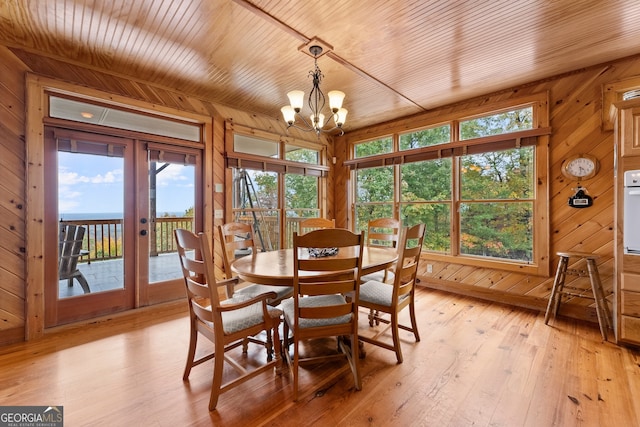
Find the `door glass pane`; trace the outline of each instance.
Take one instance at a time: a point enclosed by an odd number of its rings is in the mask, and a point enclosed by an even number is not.
[[[150,283],[182,278],[182,274],[174,237],[174,230],[179,227],[193,231],[195,200],[195,166],[174,163],[150,161],[149,166],[149,282]]]
[[[123,248],[124,236],[123,220],[124,204],[123,158],[68,152],[58,152],[58,205],[60,234],[58,271],[59,279],[59,298],[63,298],[80,295],[124,288]]]

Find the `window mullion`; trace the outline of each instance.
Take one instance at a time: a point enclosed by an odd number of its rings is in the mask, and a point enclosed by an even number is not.
[[[400,220],[401,219],[400,214],[400,210],[399,208],[401,200],[401,177],[400,164],[396,164],[394,167],[394,192],[393,201],[394,199],[393,208],[393,217]]]
[[[452,164],[451,171],[452,169],[451,208],[450,229],[451,243],[451,253],[454,257],[460,255],[460,238],[461,240],[460,231],[460,197],[461,193],[460,184],[460,169],[461,160],[459,156],[455,156],[452,160]]]

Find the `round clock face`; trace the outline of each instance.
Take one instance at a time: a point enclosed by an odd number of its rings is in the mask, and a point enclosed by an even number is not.
[[[598,165],[597,160],[591,156],[581,155],[582,156],[577,156],[567,159],[563,167],[563,173],[570,178],[581,179],[585,179],[593,177],[597,173]]]

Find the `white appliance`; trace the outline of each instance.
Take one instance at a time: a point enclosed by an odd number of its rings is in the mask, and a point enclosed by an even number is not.
[[[627,254],[636,254],[640,255],[640,170],[631,170],[624,173],[624,230],[623,240],[624,252]]]

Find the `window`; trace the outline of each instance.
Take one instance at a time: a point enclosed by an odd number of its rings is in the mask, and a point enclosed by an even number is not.
[[[110,106],[53,96],[49,96],[49,116],[79,122],[94,124],[118,129],[122,129],[198,142],[202,140],[201,125],[194,123],[190,123],[168,118],[163,118],[122,110]]]
[[[235,135],[233,145],[233,152],[251,154],[272,158],[278,158],[279,149],[279,145],[277,142],[266,139],[253,137],[254,136]]]
[[[505,259],[526,262],[533,261],[533,219],[534,199],[533,172],[534,147],[525,147],[517,149],[504,150],[460,157],[460,202],[459,215],[460,231],[459,242],[461,254]]]
[[[401,166],[401,185],[400,218],[404,225],[414,225],[418,223],[424,223],[426,229],[430,231],[425,236],[422,247],[426,250],[446,254],[451,254],[451,215],[452,197],[451,168],[452,158],[441,159],[410,163]]]
[[[537,178],[546,174],[547,143],[537,143],[540,138],[548,139],[546,109],[546,95],[537,95],[527,102],[515,102],[494,110],[452,114],[450,120],[376,140],[354,141],[351,159],[344,163],[353,169],[353,220],[355,230],[362,230],[370,218],[392,216],[400,219],[405,226],[422,222],[427,226],[422,253],[435,258],[449,261],[542,274],[548,274],[548,246],[543,240],[548,226],[547,203],[548,196],[544,189],[536,187]]]
[[[392,167],[382,167],[378,168],[369,168],[356,171],[356,180],[355,203],[356,208],[355,229],[357,231],[367,230],[368,222],[371,219],[385,217],[393,217],[393,210],[394,172]]]
[[[393,145],[393,141],[391,137],[387,137],[379,139],[373,140],[360,143],[355,146],[355,158],[360,158],[384,153],[388,153],[392,152]]]
[[[436,145],[450,142],[451,138],[451,126],[449,124],[403,134],[400,135],[400,150],[405,150]]]
[[[317,150],[295,146],[296,145],[286,145],[285,150],[285,159],[291,161],[312,164],[320,164],[320,152]]]
[[[234,132],[228,134],[227,165],[230,169],[232,188],[231,212],[227,212],[227,221],[249,222],[253,224],[258,245],[265,250],[272,250],[291,246],[293,233],[299,230],[298,224],[303,218],[323,216],[326,208],[323,199],[326,183],[325,176],[330,168],[324,164],[323,147],[316,144],[284,138],[253,130],[242,131],[242,127],[234,124]]]
[[[291,247],[293,232],[298,230],[298,223],[304,218],[320,216],[319,195],[320,178],[316,176],[308,176],[297,174],[280,174],[272,172],[247,169],[233,168],[233,221],[240,222],[248,222],[253,224],[259,246],[266,250],[274,250],[283,247]],[[284,196],[280,197],[278,189],[282,180],[284,184]],[[284,211],[284,216],[279,213]]]
[[[519,109],[506,111],[501,113],[493,114],[460,122],[460,139],[465,140],[484,137],[494,135],[500,135],[508,133],[532,128],[532,117],[533,107],[527,107]]]
[[[313,176],[305,176],[297,174],[284,174],[284,181],[285,225],[285,247],[292,247],[293,243],[293,232],[299,231],[299,222],[305,218],[322,216],[319,201],[319,192],[320,178]]]

